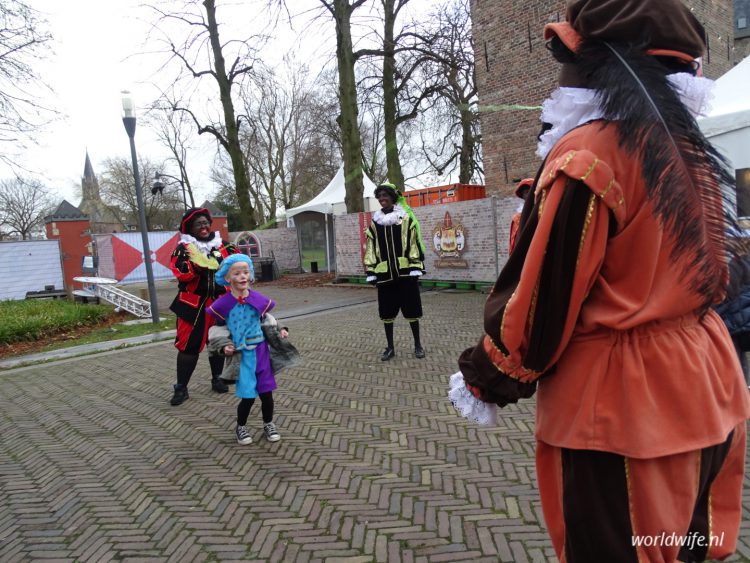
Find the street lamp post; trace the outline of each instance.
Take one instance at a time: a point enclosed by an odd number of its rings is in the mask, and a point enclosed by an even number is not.
[[[157,192],[161,193],[165,186],[165,183],[161,181],[161,178],[168,178],[180,184],[184,209],[187,210],[188,208],[185,183],[182,179],[167,174],[156,172],[154,182],[153,180],[151,192],[155,195]]]
[[[122,105],[122,120],[129,138],[139,218],[139,227],[141,232],[144,258],[148,287],[152,320],[154,324],[159,324],[159,316],[155,286],[148,238],[147,225],[144,206],[138,165],[134,139],[136,124],[134,104],[129,92],[123,90]]]

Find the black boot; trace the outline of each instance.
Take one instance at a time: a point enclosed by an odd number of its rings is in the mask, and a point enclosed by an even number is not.
[[[177,406],[181,404],[189,398],[188,390],[186,386],[178,384],[174,384],[174,392],[169,404],[173,406]]]
[[[224,393],[228,392],[228,386],[222,381],[220,377],[213,375],[211,384],[212,390],[218,393]]]
[[[384,320],[384,328],[387,342],[387,346],[385,350],[381,356],[381,361],[388,361],[395,356],[394,343],[394,328],[393,319],[388,320]]]
[[[395,352],[394,348],[390,347],[387,347],[383,353],[381,357],[381,361],[388,361],[394,357],[395,357]]]
[[[411,320],[409,324],[413,334],[415,347],[414,352],[415,358],[420,359],[425,358],[425,352],[421,344],[420,337],[419,321],[415,319],[416,320]]]

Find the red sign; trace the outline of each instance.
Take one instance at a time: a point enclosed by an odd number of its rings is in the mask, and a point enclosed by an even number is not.
[[[369,212],[359,212],[359,224],[360,242],[361,260],[364,267],[364,258],[366,246],[366,230],[369,226],[371,221],[371,217],[372,213],[368,211]]]

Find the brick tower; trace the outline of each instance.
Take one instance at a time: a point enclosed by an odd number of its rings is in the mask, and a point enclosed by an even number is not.
[[[83,257],[92,255],[93,252],[89,217],[78,208],[63,200],[56,210],[50,215],[45,218],[46,235],[48,239],[60,239],[60,246],[65,288],[69,291],[74,287],[73,277],[83,275]]]
[[[527,107],[540,106],[556,85],[558,65],[545,48],[542,32],[545,23],[565,20],[565,1],[558,0],[471,0],[476,67],[481,117],[485,178],[488,194],[509,195],[517,180],[534,175],[541,162],[535,154],[536,138],[540,128],[539,109],[522,109]],[[707,30],[709,50],[704,60],[704,74],[710,78],[718,78],[735,64],[733,45],[734,26],[732,0],[684,0]]]

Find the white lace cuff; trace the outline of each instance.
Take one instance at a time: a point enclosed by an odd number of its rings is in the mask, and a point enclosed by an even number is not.
[[[494,404],[485,403],[474,397],[470,391],[466,388],[463,375],[460,371],[450,376],[448,397],[460,415],[480,425],[490,426],[497,423],[497,406]]]
[[[421,276],[423,275],[421,271],[417,270],[412,270],[409,275],[412,276]]]

